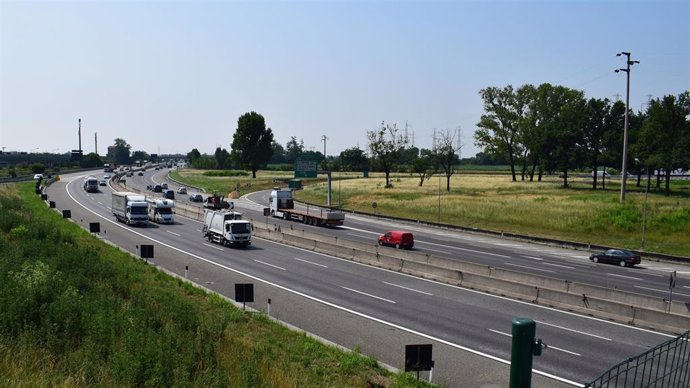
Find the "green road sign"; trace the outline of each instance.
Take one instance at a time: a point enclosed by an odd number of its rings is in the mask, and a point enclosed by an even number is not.
[[[317,161],[311,160],[303,160],[298,158],[295,163],[295,173],[294,178],[317,178],[317,165],[318,165]]]

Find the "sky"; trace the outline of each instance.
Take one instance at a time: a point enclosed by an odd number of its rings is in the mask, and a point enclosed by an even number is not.
[[[626,50],[639,62],[631,71],[630,109],[638,112],[649,99],[678,94],[690,89],[690,1],[555,0],[529,1],[210,1],[0,1],[0,145],[4,151],[65,152],[79,148],[78,121],[81,117],[82,149],[87,153],[96,150],[103,156],[116,137],[124,139],[135,150],[161,154],[189,152],[193,148],[211,155],[218,146],[229,149],[239,116],[252,110],[263,115],[277,142],[285,146],[292,136],[304,142],[305,149],[323,152],[325,135],[326,155],[336,155],[352,146],[367,150],[367,132],[377,129],[383,122],[396,125],[417,148],[431,148],[435,131],[458,131],[463,159],[482,151],[474,145],[473,133],[484,111],[479,92],[483,87],[549,83],[584,91],[586,98],[626,99],[626,75],[613,70],[625,67],[625,59],[615,54]]]

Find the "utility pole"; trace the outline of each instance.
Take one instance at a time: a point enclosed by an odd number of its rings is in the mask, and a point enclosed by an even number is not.
[[[93,151],[97,154],[95,155],[98,155],[97,146],[97,132],[94,133],[95,147],[95,151]]]
[[[79,118],[78,121],[78,131],[79,147],[79,151],[83,150],[82,149],[81,142],[81,118]]]
[[[624,134],[622,164],[622,175],[620,199],[620,203],[625,203],[625,194],[627,178],[627,149],[628,137],[629,107],[630,85],[630,78],[631,66],[640,62],[638,61],[634,61],[630,59],[631,53],[629,52],[621,52],[615,55],[618,56],[625,55],[627,58],[626,62],[628,66],[624,69],[615,69],[616,74],[621,71],[626,72],[627,76],[626,99],[624,123]]]
[[[332,189],[331,173],[330,169],[327,168],[326,159],[326,143],[328,138],[324,135],[322,135],[321,140],[323,141],[324,145],[324,169],[326,170],[327,176],[327,206],[331,208],[332,202]]]

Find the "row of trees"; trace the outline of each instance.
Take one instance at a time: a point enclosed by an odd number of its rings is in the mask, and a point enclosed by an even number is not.
[[[503,160],[510,166],[513,182],[518,171],[524,181],[528,177],[531,182],[537,173],[539,180],[543,173],[561,171],[564,185],[568,187],[568,171],[586,169],[597,171],[602,166],[621,166],[622,158],[625,106],[622,102],[612,102],[607,99],[585,99],[584,92],[550,84],[543,84],[538,86],[524,85],[515,90],[509,85],[503,88],[489,87],[480,91],[486,113],[481,116],[475,136],[475,144],[483,148],[485,152]],[[686,92],[676,96],[671,95],[650,101],[645,112],[629,113],[629,149],[628,160],[639,172],[644,167],[650,175],[654,169],[665,171],[667,196],[669,192],[670,173],[677,168],[687,169],[690,165],[690,93]],[[597,188],[597,174],[593,174],[593,189]]]

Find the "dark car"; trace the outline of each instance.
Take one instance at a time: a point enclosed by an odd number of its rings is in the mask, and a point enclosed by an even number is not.
[[[641,264],[641,258],[639,254],[630,251],[619,249],[609,249],[602,253],[594,254],[590,255],[590,260],[596,263],[599,262],[604,262],[616,264],[620,265],[622,267],[628,266],[631,267],[637,264]]]
[[[165,198],[173,200],[175,199],[175,193],[173,190],[169,189],[163,192]]]
[[[189,195],[189,200],[192,202],[202,202],[203,200],[203,196],[202,198],[201,194],[194,193]]]
[[[163,192],[163,189],[161,185],[156,185],[154,186],[153,187],[153,191],[156,192]]]
[[[144,175],[143,172],[139,171],[138,174],[138,176],[143,176]]]
[[[379,245],[393,246],[396,248],[412,249],[414,245],[414,241],[413,234],[409,232],[394,230],[379,236],[378,241]]]

